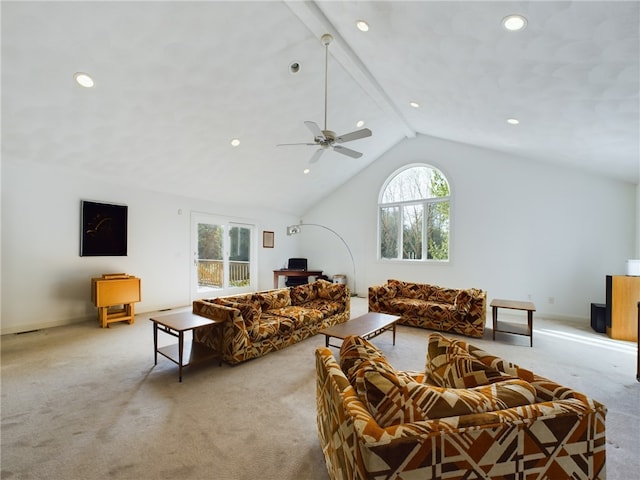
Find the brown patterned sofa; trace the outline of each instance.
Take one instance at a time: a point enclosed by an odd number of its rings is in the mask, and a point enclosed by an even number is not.
[[[392,279],[383,285],[369,287],[368,293],[369,311],[385,313],[402,316],[398,323],[446,332],[451,332],[478,338],[483,336],[486,319],[486,292],[475,288],[465,289],[455,289],[441,287],[434,285],[406,282]]]
[[[202,327],[194,330],[194,341],[202,343],[222,354],[223,360],[231,365],[264,355],[273,350],[278,350],[303,340],[329,326],[347,321],[350,316],[350,294],[346,285],[333,283],[323,280],[319,280],[313,283],[288,288],[209,299],[201,299],[193,302],[193,312],[208,318],[224,320],[223,326]],[[219,328],[223,328],[220,335]]]
[[[341,348],[339,365],[329,348],[317,348],[316,353],[317,383],[317,426],[329,477],[333,480],[394,479],[486,479],[605,480],[605,406],[585,396],[463,342],[432,333],[429,338],[425,373],[395,371],[375,346],[358,337],[347,337]]]

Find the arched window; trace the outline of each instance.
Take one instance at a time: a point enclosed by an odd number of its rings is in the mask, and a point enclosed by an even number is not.
[[[381,259],[420,261],[449,261],[450,211],[450,192],[449,183],[441,171],[429,165],[420,164],[409,166],[391,175],[382,189],[379,200],[379,255]]]

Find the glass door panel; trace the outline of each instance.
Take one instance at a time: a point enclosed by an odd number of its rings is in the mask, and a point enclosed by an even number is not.
[[[191,295],[192,299],[221,296],[248,291],[256,290],[253,279],[256,278],[255,271],[255,263],[252,259],[256,250],[253,225],[234,223],[228,219],[215,217],[203,214],[193,214],[192,221],[193,269]]]

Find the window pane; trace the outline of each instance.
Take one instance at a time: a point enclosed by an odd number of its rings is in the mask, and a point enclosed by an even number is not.
[[[447,181],[444,177],[439,170],[433,169],[435,170],[431,170],[430,186],[431,196],[434,197],[446,197],[450,195],[449,189],[449,185]]]
[[[231,287],[241,287],[250,285],[250,261],[251,229],[247,228],[233,226],[230,230],[229,281]]]
[[[202,223],[198,223],[198,285],[201,287],[208,287],[221,288],[224,283],[223,260],[222,254],[223,252],[223,227],[219,225]]]
[[[415,204],[409,205],[403,207],[403,259],[422,259],[423,212],[423,204]]]
[[[431,175],[432,169],[424,167],[414,167],[401,172],[392,179],[387,186],[384,192],[382,202],[387,203],[416,200],[428,198],[432,196],[429,192]]]
[[[427,258],[437,260],[448,260],[449,256],[449,202],[440,202],[428,204],[427,225],[427,241],[428,249]]]
[[[398,243],[399,221],[400,211],[398,207],[386,207],[380,209],[380,257],[387,259],[398,258]]]

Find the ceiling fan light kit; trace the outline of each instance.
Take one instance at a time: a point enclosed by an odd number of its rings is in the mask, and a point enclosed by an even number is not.
[[[362,153],[337,144],[348,142],[371,136],[372,134],[371,130],[367,128],[360,129],[343,135],[337,135],[334,131],[327,129],[328,69],[328,48],[334,38],[328,33],[321,36],[321,41],[325,48],[325,77],[324,100],[324,129],[321,129],[314,121],[305,121],[304,123],[313,135],[313,143],[304,143],[278,144],[278,146],[303,145],[314,146],[319,147],[310,159],[310,163],[316,163],[327,148],[331,148],[336,152],[354,158],[360,158]],[[289,69],[293,72],[293,64],[291,64]],[[299,64],[296,65],[299,70]]]

